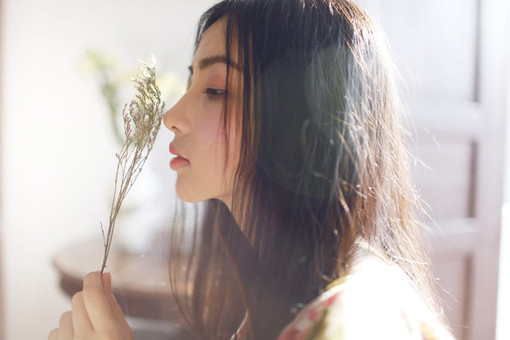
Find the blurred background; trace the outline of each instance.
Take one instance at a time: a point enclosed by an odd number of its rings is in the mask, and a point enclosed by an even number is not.
[[[1,199],[0,208],[0,339],[44,339],[52,328],[57,327],[60,314],[70,308],[70,296],[84,273],[99,269],[102,257],[101,223],[107,224],[119,143],[110,112],[131,99],[132,91],[129,79],[138,70],[138,60],[156,56],[159,82],[168,107],[177,98],[186,80],[197,21],[201,13],[216,1],[210,0],[91,0],[84,2],[57,0],[0,0],[0,66]],[[510,303],[510,216],[506,211],[510,201],[510,170],[505,145],[509,135],[509,31],[510,6],[507,0],[359,0],[386,32],[402,77],[405,101],[410,113],[413,138],[410,148],[427,166],[417,164],[415,170],[418,185],[437,225],[432,226],[431,238],[438,281],[447,314],[457,337],[464,340],[509,339]],[[116,232],[115,249],[109,263],[120,299],[136,329],[172,333],[171,323],[154,319],[156,314],[170,316],[176,312],[154,304],[164,301],[168,287],[164,265],[165,231],[171,221],[170,212],[175,202],[172,173],[168,167],[168,144],[173,136],[163,128],[146,167],[130,195]],[[137,339],[157,339],[156,333],[140,332]]]

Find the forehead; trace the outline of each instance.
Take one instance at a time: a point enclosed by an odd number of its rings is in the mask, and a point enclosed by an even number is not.
[[[197,49],[194,56],[194,62],[206,57],[213,55],[226,55],[225,43],[226,45],[226,26],[225,19],[220,19],[208,28],[203,34]]]

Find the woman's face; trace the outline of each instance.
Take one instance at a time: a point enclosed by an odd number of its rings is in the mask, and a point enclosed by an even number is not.
[[[179,101],[165,114],[164,125],[176,135],[170,146],[170,152],[177,156],[171,160],[170,167],[177,172],[176,190],[179,197],[183,200],[189,202],[195,202],[215,198],[222,200],[227,206],[231,207],[231,201],[235,171],[239,162],[240,142],[240,134],[236,120],[236,86],[239,73],[236,60],[231,60],[229,74],[228,89],[226,88],[227,76],[225,41],[225,20],[219,20],[210,27],[204,34],[195,53],[190,69],[191,73],[187,91]],[[229,123],[226,129],[223,124],[224,104],[225,97],[228,99],[227,112]]]

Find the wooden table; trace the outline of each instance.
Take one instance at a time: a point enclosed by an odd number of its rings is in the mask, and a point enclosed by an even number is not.
[[[126,316],[162,320],[170,320],[178,323],[182,321],[175,303],[172,298],[169,283],[166,257],[160,252],[156,251],[150,254],[131,254],[116,248],[112,247],[108,261],[107,271],[111,272],[113,292]],[[88,272],[100,270],[104,249],[102,239],[79,243],[58,253],[54,259],[54,265],[60,275],[60,286],[67,295],[71,296],[82,289],[82,279]]]

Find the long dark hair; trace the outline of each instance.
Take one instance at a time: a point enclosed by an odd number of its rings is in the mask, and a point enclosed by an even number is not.
[[[426,255],[421,246],[419,224],[414,216],[418,200],[411,179],[407,152],[404,147],[401,114],[394,73],[384,39],[377,27],[359,7],[346,0],[225,0],[212,7],[201,17],[196,40],[197,47],[205,30],[220,19],[225,19],[227,61],[235,54],[242,68],[242,101],[237,119],[242,135],[240,159],[236,174],[231,210],[218,200],[209,200],[204,218],[195,234],[184,277],[193,282],[185,298],[180,293],[179,305],[197,339],[229,339],[245,318],[249,339],[274,339],[302,306],[321,293],[329,283],[347,271],[360,251],[360,242],[384,254],[388,260],[399,265],[432,309],[436,308]],[[177,282],[182,263],[172,270],[172,282]],[[228,125],[231,120],[225,107],[224,124]],[[176,265],[179,253],[174,250],[172,263]],[[173,250],[182,241],[176,235]]]

